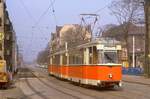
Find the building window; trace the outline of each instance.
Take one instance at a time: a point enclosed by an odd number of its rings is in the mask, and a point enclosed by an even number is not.
[[[7,55],[10,55],[10,50],[7,50]]]
[[[6,40],[10,40],[10,35],[8,33],[6,36]]]

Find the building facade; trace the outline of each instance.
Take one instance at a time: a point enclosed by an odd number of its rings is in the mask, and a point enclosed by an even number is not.
[[[4,2],[2,1],[4,0],[0,0],[0,59],[4,59],[4,12],[6,8],[6,6]]]
[[[63,26],[56,26],[56,32],[52,33],[51,38],[50,44],[51,48],[51,52],[57,49],[64,49],[65,47],[66,42],[69,48],[70,46],[70,48],[77,45],[82,44],[86,42],[89,42],[92,36],[91,35],[90,31],[85,28],[87,27],[83,27],[77,24],[67,24]]]
[[[5,1],[4,0],[0,0],[0,59],[2,59],[6,60],[7,70],[13,72],[15,72],[17,69],[17,53],[18,55],[17,46],[16,34],[15,32],[11,21],[10,20],[6,5]]]
[[[145,27],[142,25],[136,25],[131,23],[130,26],[129,30],[127,31],[129,31],[127,35],[128,35],[127,38],[128,36],[127,40],[127,44],[128,46],[126,46],[125,33],[122,28],[124,25],[115,26],[104,32],[102,36],[105,37],[109,37],[114,38],[122,42],[122,56],[123,66],[126,67],[142,67],[143,69],[144,65],[144,61],[145,47]],[[129,51],[127,55],[127,47],[128,47],[128,51]],[[129,57],[129,61],[128,59]]]

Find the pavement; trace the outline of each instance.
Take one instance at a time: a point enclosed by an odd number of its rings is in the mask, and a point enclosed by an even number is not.
[[[15,88],[10,88],[6,90],[2,90],[1,88],[0,92],[0,99],[23,99],[25,96],[21,89],[17,87],[13,87]]]
[[[150,85],[150,78],[147,78],[143,76],[139,76],[129,75],[123,75],[123,81],[125,82],[134,83],[146,85]]]
[[[16,82],[20,81],[18,80],[17,79],[17,75],[15,75],[13,79],[13,81],[11,85],[6,89],[0,89],[0,99],[24,99],[26,97],[23,92],[22,89],[19,88],[16,84]]]

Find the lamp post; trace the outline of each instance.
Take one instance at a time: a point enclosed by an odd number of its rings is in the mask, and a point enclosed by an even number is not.
[[[133,65],[132,67],[135,68],[135,36],[133,34],[133,53],[132,58],[133,62],[132,66]]]

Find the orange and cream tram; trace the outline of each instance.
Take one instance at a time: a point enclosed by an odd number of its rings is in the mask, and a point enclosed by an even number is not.
[[[101,38],[101,39],[89,42],[90,43],[83,44],[74,48],[70,48],[70,49],[66,47],[66,49],[61,51],[55,51],[57,52],[51,54],[50,59],[50,64],[48,68],[49,73],[54,76],[71,81],[82,84],[95,86],[102,87],[106,87],[121,86],[122,74],[122,66],[120,61],[121,53],[121,46],[119,42],[115,40]]]

